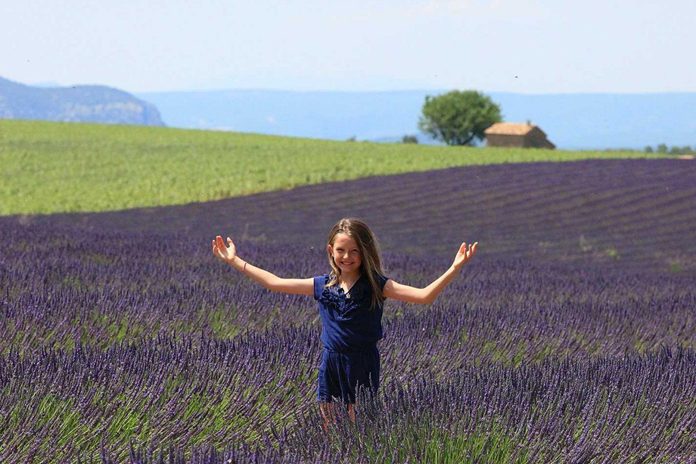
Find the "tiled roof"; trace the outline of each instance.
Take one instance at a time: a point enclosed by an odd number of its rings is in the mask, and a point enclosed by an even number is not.
[[[525,135],[537,126],[529,124],[523,123],[514,123],[502,122],[500,123],[496,123],[491,126],[483,132],[487,135]]]

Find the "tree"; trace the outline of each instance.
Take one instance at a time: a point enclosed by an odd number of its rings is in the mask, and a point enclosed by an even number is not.
[[[402,138],[402,143],[407,144],[419,144],[417,136],[413,135],[404,135]]]
[[[422,115],[419,121],[419,129],[436,139],[444,142],[449,145],[472,145],[475,139],[483,140],[485,130],[494,123],[501,121],[500,107],[487,96],[477,91],[459,91],[455,90],[439,96],[426,96],[425,102],[422,109]]]

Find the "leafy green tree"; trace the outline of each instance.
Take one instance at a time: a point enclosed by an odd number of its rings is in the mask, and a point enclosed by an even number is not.
[[[402,138],[402,143],[407,144],[419,144],[417,136],[413,135],[404,135]]]
[[[494,123],[501,121],[500,107],[487,96],[477,91],[458,91],[454,90],[439,96],[427,96],[422,109],[422,115],[419,121],[419,128],[425,133],[450,145],[472,145],[476,139],[483,140],[485,130]]]

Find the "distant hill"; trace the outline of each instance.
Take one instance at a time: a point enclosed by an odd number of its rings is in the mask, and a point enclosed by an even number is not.
[[[105,86],[37,87],[29,86],[0,78],[0,119],[26,119],[73,122],[85,122],[119,124],[132,124],[154,126],[164,125],[157,108],[153,105],[141,100],[126,92]]]
[[[418,132],[417,122],[426,95],[438,95],[445,90],[424,90],[383,92],[301,92],[258,90],[228,90],[214,91],[145,93],[137,95],[157,105],[168,125],[184,128],[214,129],[341,140],[355,137],[359,140],[398,142],[404,134],[417,134],[420,142],[427,138]],[[536,95],[505,93],[488,93],[501,107],[505,120],[515,122],[531,121],[542,128],[554,144],[563,149],[643,148],[663,143],[670,145],[696,145],[696,93],[622,94],[546,94]]]

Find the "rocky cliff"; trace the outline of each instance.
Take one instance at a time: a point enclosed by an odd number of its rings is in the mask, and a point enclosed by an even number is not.
[[[0,119],[28,119],[73,122],[86,122],[112,124],[130,124],[156,126],[164,125],[158,110],[154,105],[139,99],[128,93],[117,89],[104,86],[79,86],[46,88],[29,86],[0,78]]]

